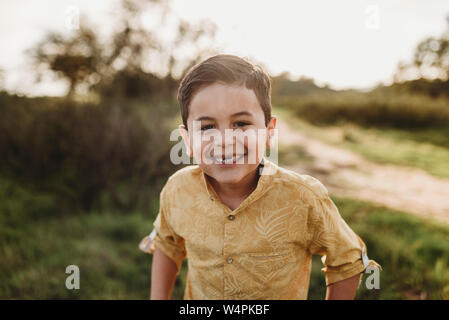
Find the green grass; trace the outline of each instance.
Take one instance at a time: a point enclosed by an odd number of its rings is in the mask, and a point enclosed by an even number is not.
[[[55,199],[50,195],[34,193],[4,180],[0,180],[0,286],[0,298],[5,299],[148,299],[150,290],[150,276],[152,256],[139,251],[137,246],[141,238],[151,230],[158,206],[158,197],[152,196],[149,200],[148,212],[131,212],[126,214],[111,212],[86,212],[60,213],[55,205]],[[407,293],[426,294],[428,298],[449,299],[449,228],[411,215],[348,199],[334,199],[342,216],[367,244],[369,257],[381,264],[384,270],[381,274],[381,290],[365,290],[363,281],[357,299],[404,299]],[[320,271],[321,263],[318,257],[314,257],[309,299],[323,299],[325,294],[324,274]],[[66,267],[73,264],[80,266],[80,290],[69,290],[65,289]],[[172,299],[182,299],[186,282],[187,265],[185,260],[172,295]]]
[[[418,295],[422,294],[429,299],[449,299],[449,241],[449,226],[430,220],[417,217],[413,215],[350,199],[334,198],[336,204],[345,220],[349,225],[366,243],[369,257],[382,265],[380,290],[366,290],[362,284],[357,297],[361,299],[389,299],[406,298],[408,294]]]
[[[16,185],[1,180],[0,187],[0,257],[0,298],[5,299],[145,299],[149,297],[151,256],[140,252],[137,247],[141,238],[151,231],[157,202],[156,196],[149,200],[150,213],[131,212],[127,214],[110,212],[76,212],[61,214],[57,209],[55,200],[49,195],[35,195]],[[67,290],[65,286],[65,268],[72,264],[80,267],[80,290]]]
[[[345,148],[361,155],[365,158],[378,163],[387,164],[393,164],[421,169],[436,177],[449,178],[449,130],[447,133],[442,129],[426,129],[411,131],[389,128],[366,128],[346,123],[339,126],[318,127],[304,121],[298,117],[292,116],[292,112],[285,109],[277,108],[272,112],[279,115],[282,120],[286,121],[294,128],[313,138],[315,138],[335,146]],[[342,133],[338,135],[335,135],[336,130]]]

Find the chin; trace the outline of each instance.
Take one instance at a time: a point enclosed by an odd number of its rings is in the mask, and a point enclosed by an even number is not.
[[[205,168],[205,173],[214,179],[219,183],[224,184],[236,184],[242,181],[243,178],[251,172],[251,168],[247,166],[243,165],[240,167],[238,166],[234,168],[216,168],[218,167],[212,168]]]

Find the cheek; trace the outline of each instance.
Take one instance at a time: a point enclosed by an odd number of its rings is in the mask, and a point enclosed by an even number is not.
[[[265,147],[267,135],[266,130],[262,129],[254,129],[245,139],[243,143],[248,150],[255,153],[259,153],[263,151]]]
[[[199,162],[201,162],[202,166],[206,167],[213,166],[213,164],[211,158],[213,154],[219,154],[223,150],[218,145],[213,143],[213,141],[209,141],[205,140],[207,141],[203,141],[194,148],[193,151],[195,159]]]
[[[250,152],[256,150],[257,142],[257,130],[253,129],[249,129],[244,132],[238,132],[236,135],[236,143],[237,147],[242,147]]]
[[[197,159],[201,158],[204,162],[204,158],[210,156],[211,150],[211,143],[207,141],[203,141],[195,146],[193,151]]]
[[[206,140],[204,140],[202,135],[201,133],[197,133],[192,135],[191,138],[191,147],[194,155],[196,159],[200,159],[201,155],[205,156],[205,151],[211,143],[210,141]]]

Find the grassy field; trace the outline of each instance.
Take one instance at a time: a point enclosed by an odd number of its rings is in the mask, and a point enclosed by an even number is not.
[[[137,247],[141,238],[152,229],[152,225],[158,206],[157,193],[151,196],[148,212],[130,212],[126,214],[110,212],[82,212],[60,214],[54,205],[56,200],[52,196],[29,191],[3,179],[0,184],[0,237],[2,241],[0,245],[0,299],[145,299],[149,297],[151,256],[140,252]],[[381,264],[384,270],[381,274],[381,290],[366,290],[363,280],[357,299],[402,299],[419,297],[441,299],[449,299],[449,229],[407,214],[348,199],[334,199],[342,215],[351,227],[360,235],[367,245],[369,256]],[[325,293],[324,274],[320,272],[321,264],[319,257],[314,257],[309,299],[323,299]],[[81,275],[80,290],[66,290],[65,285],[65,267],[72,264],[79,265]],[[173,293],[172,299],[182,299],[187,269],[185,260]]]
[[[2,258],[0,264],[0,298],[41,299],[119,299],[144,298],[148,295],[150,258],[137,252],[137,243],[150,227],[151,217],[136,213],[123,214],[88,212],[61,215],[54,207],[55,200],[50,196],[32,194],[21,188],[2,181],[1,188],[1,211],[0,236],[2,240],[0,250]],[[66,290],[65,285],[65,267],[72,264],[80,266],[80,290]]]
[[[361,155],[367,159],[380,163],[386,163],[422,169],[432,175],[443,178],[449,178],[449,133],[442,129],[423,129],[411,131],[389,128],[366,128],[347,123],[336,126],[325,126],[325,127],[313,125],[301,119],[290,111],[279,107],[274,109],[273,113],[278,114],[280,118],[287,122],[294,128],[300,130],[310,137],[315,138],[335,146],[345,148]]]

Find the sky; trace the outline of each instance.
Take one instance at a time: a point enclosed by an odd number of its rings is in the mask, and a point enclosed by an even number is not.
[[[215,49],[221,52],[244,56],[264,65],[272,75],[287,71],[294,77],[304,76],[314,78],[319,85],[327,84],[336,89],[354,88],[367,89],[381,82],[389,84],[399,61],[411,61],[415,46],[428,36],[438,36],[446,29],[446,17],[449,13],[449,1],[445,0],[325,0],[305,1],[283,0],[270,1],[264,0],[229,0],[225,1],[205,0],[172,0],[172,8],[177,15],[192,22],[207,18],[217,25]],[[84,13],[98,26],[98,30],[106,35],[112,23],[111,15],[117,7],[118,0],[14,0],[0,0],[0,39],[1,43],[0,68],[4,70],[3,86],[10,90],[35,95],[60,95],[65,93],[66,83],[58,82],[35,84],[31,81],[29,66],[24,52],[42,38],[48,30],[57,30],[65,33],[70,31],[67,27],[68,16],[74,9]]]

